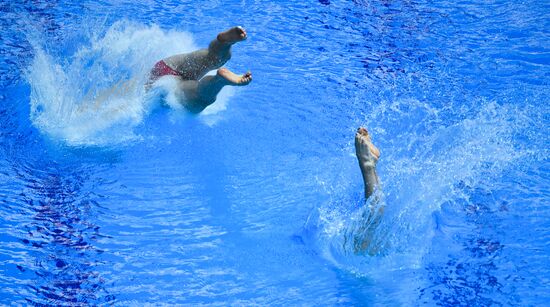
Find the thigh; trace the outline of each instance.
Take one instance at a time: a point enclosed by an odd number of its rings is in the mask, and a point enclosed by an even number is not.
[[[198,80],[203,76],[210,70],[211,70],[208,64],[208,49],[202,49],[190,53],[174,55],[164,59],[164,62],[179,73],[184,80]]]

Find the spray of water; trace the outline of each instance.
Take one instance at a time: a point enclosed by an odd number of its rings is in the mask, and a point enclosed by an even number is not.
[[[497,177],[515,160],[524,154],[514,149],[513,134],[522,128],[521,111],[517,107],[489,102],[481,103],[477,113],[454,123],[445,120],[443,112],[415,99],[382,103],[369,114],[369,128],[374,132],[374,141],[382,148],[382,158],[378,166],[382,184],[382,192],[374,206],[384,206],[386,211],[375,230],[369,229],[370,209],[359,196],[363,188],[351,182],[340,182],[341,178],[328,185],[332,199],[315,210],[305,227],[314,229],[316,244],[323,255],[337,266],[353,273],[372,278],[390,271],[415,269],[421,267],[422,257],[427,253],[435,230],[432,215],[441,205],[458,197],[457,186],[462,185],[474,186],[485,180],[489,180],[487,173]],[[356,243],[362,240],[372,241],[370,249],[361,250]],[[357,190],[350,192],[350,185]],[[374,257],[368,254],[377,253]]]
[[[26,78],[31,88],[31,120],[39,130],[54,139],[72,145],[110,145],[128,142],[140,138],[139,132],[135,129],[149,112],[161,101],[173,108],[174,112],[186,113],[181,106],[181,95],[175,83],[168,80],[160,81],[157,90],[146,93],[144,85],[147,80],[150,69],[156,61],[173,54],[189,52],[197,49],[190,33],[175,31],[165,31],[154,25],[149,26],[123,21],[116,23],[101,33],[86,34],[75,43],[81,46],[73,55],[57,55],[30,35],[29,39],[34,49],[34,58],[26,73]],[[203,116],[207,124],[214,124],[216,113],[224,109],[231,92],[226,91],[221,93],[218,102],[205,111]]]

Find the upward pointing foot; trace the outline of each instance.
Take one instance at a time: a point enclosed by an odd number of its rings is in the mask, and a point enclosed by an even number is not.
[[[223,43],[231,43],[231,44],[247,39],[247,34],[245,30],[241,26],[237,26],[223,32],[219,33],[217,37],[218,41],[222,42]]]
[[[221,68],[217,71],[217,75],[225,80],[228,85],[244,86],[245,85],[249,84],[252,80],[252,76],[251,72],[248,72],[243,75],[240,76],[232,72],[226,68]]]
[[[376,163],[377,163],[380,156],[380,152],[378,148],[372,143],[370,136],[368,132],[364,127],[359,127],[356,133],[355,139],[356,155],[361,165],[367,167],[375,167]]]

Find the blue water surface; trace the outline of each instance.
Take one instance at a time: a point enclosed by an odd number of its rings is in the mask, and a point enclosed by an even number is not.
[[[307,1],[21,1],[0,2],[0,303],[6,305],[195,305],[534,306],[550,305],[550,138],[550,4],[544,1],[345,1],[341,0]],[[205,46],[219,32],[237,24],[246,27],[250,39],[236,45],[227,67],[237,72],[252,71],[254,80],[249,86],[223,90],[217,102],[198,116],[190,116],[172,101],[170,88],[165,96],[145,95],[142,85],[151,66],[164,56]],[[361,124],[369,129],[382,154],[378,167],[386,209],[375,238],[384,246],[375,256],[356,252],[349,242],[361,235],[364,209],[361,177],[354,154],[353,133]]]

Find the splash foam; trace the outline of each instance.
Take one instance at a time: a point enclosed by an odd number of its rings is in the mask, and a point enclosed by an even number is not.
[[[78,42],[81,46],[72,56],[55,56],[35,40],[29,39],[33,45],[35,53],[33,61],[26,73],[26,78],[31,88],[31,120],[38,129],[55,140],[59,140],[71,145],[106,145],[122,143],[141,138],[134,129],[160,100],[146,94],[143,85],[146,81],[150,69],[156,61],[173,54],[189,52],[196,49],[191,33],[161,30],[157,25],[147,26],[124,21],[115,23],[102,34],[83,35],[87,38]],[[231,91],[225,91],[220,94],[219,102],[213,105],[204,115],[206,119],[224,109]],[[177,98],[178,92],[176,86],[168,84],[165,88],[167,92],[166,103],[177,109],[182,107]]]

